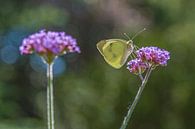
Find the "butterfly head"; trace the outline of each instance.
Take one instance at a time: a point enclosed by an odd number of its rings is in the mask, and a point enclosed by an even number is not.
[[[133,52],[134,48],[133,40],[128,40],[127,42],[128,48],[131,54]]]
[[[133,39],[132,41],[131,39],[127,41],[127,44],[132,45],[133,43]]]

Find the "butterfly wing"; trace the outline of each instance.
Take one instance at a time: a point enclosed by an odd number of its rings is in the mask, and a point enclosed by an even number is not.
[[[102,40],[96,44],[97,48],[103,57],[103,47],[106,43],[106,40]]]
[[[98,49],[103,56],[106,62],[113,67],[119,69],[117,68],[121,68],[125,63],[127,59],[132,52],[132,48],[129,45],[126,40],[116,39],[111,39],[107,40],[103,40],[98,43],[97,46]]]

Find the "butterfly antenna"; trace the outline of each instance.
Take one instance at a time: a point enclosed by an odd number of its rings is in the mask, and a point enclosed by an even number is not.
[[[125,33],[124,32],[124,36],[125,36],[130,40],[132,39]]]
[[[134,45],[135,49],[136,50],[140,49],[138,46]]]
[[[143,28],[143,29],[139,31],[133,36],[131,40],[132,40],[141,33],[147,29],[145,28]]]

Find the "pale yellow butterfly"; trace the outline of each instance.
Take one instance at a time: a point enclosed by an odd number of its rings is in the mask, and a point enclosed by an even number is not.
[[[113,67],[117,69],[121,68],[125,63],[130,54],[133,52],[133,45],[132,41],[128,41],[120,39],[110,39],[106,40],[101,40],[101,41],[97,43],[97,47],[99,51],[104,58],[107,63]]]
[[[145,30],[145,27],[143,30],[138,32],[133,38],[128,40],[118,39],[113,39],[101,40],[101,41],[97,43],[97,48],[108,64],[117,69],[121,68],[125,63],[130,55],[131,55],[134,50],[134,47],[133,40],[137,35]]]

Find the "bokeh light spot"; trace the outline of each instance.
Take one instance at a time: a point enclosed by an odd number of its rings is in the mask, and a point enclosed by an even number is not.
[[[46,66],[43,62],[41,58],[37,55],[34,55],[30,57],[30,64],[33,69],[38,72],[45,72],[46,70]]]
[[[57,58],[54,63],[54,76],[56,76],[62,74],[66,69],[66,65],[65,61],[61,58]]]
[[[15,47],[11,45],[8,45],[4,47],[1,49],[1,57],[2,61],[8,64],[12,64],[16,62],[19,56],[19,50]]]
[[[34,56],[31,56],[30,60],[30,64],[33,69],[38,72],[46,72],[46,66],[43,62],[41,58],[37,55],[32,55]],[[58,57],[54,62],[53,71],[54,76],[57,76],[61,74],[65,71],[66,67],[66,63],[65,62],[62,58]]]

